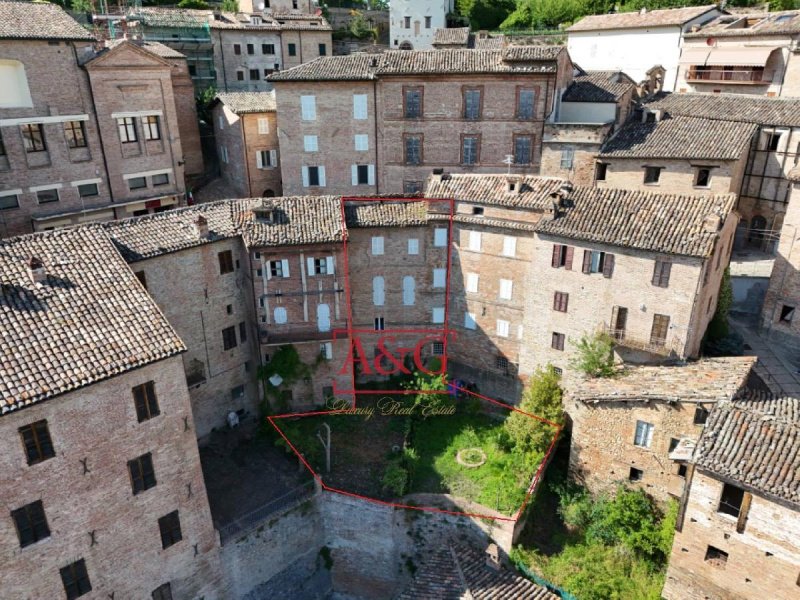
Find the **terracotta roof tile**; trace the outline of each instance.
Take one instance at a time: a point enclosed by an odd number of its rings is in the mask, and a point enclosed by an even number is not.
[[[699,468],[767,495],[787,501],[800,507],[800,398],[768,398],[758,393],[746,394],[734,401],[719,403],[712,409],[694,454],[694,461]]]
[[[678,116],[667,117],[657,122],[646,123],[629,121],[609,140],[601,147],[600,156],[620,158],[630,157],[653,158],[686,159],[738,160],[745,155],[757,128],[755,124],[731,121],[718,121],[702,118]]]
[[[364,202],[360,201],[348,202],[345,207],[346,223],[348,227],[358,227],[365,228],[370,227],[401,226],[419,226],[426,225],[428,221],[427,202],[423,201],[412,202],[408,201],[394,202],[390,200],[386,200],[379,202]]]
[[[169,59],[186,59],[185,55],[174,49],[159,42],[147,41],[136,41],[121,39],[109,40],[106,45],[107,49],[112,49],[124,43],[130,43],[150,52],[162,58]]]
[[[0,332],[3,342],[0,352],[0,415],[113,376],[185,351],[183,343],[119,254],[101,227],[85,226],[17,237],[0,242]],[[27,263],[33,255],[43,262],[47,277],[40,283],[34,283]]]
[[[85,29],[58,5],[44,2],[38,3],[0,0],[0,39],[36,39],[59,40],[79,40],[94,41],[94,37],[89,31]]]
[[[562,101],[571,102],[614,103],[627,92],[636,87],[632,79],[620,71],[592,71],[575,76],[573,81],[562,96]]]
[[[800,127],[800,98],[770,98],[740,94],[666,93],[658,95],[645,104],[650,109],[661,109],[674,116],[690,116],[717,120],[736,121],[768,125]]]
[[[649,10],[644,13],[639,11],[586,16],[566,30],[569,32],[590,31],[600,30],[672,26],[682,25],[716,8],[716,5],[711,5],[659,10]]]
[[[275,90],[267,92],[235,92],[221,93],[217,94],[216,99],[226,105],[230,110],[236,114],[276,112]]]
[[[512,179],[520,185],[515,192],[508,192],[508,176],[502,175],[448,174],[441,178],[430,177],[425,195],[429,198],[452,198],[461,201],[543,211],[552,206],[552,196],[567,180],[549,177],[531,176],[518,177],[512,176]]]
[[[286,245],[300,245],[316,243],[343,242],[345,235],[342,220],[341,202],[339,196],[325,196],[311,197],[303,196],[261,199],[250,199],[233,201],[231,208],[235,223],[241,230],[245,243],[250,247],[256,247]],[[277,221],[272,224],[261,222],[256,218],[253,209],[271,207],[277,210]]]
[[[434,35],[432,44],[436,47],[441,46],[448,46],[452,45],[457,46],[465,46],[468,44],[470,35],[470,27],[462,27],[460,28],[438,28],[434,31]]]
[[[150,27],[179,28],[200,28],[207,27],[213,18],[213,11],[209,10],[167,8],[159,7],[140,7],[136,10],[144,25]]]

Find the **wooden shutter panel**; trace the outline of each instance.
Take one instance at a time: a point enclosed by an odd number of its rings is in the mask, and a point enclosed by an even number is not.
[[[565,267],[566,270],[572,270],[573,261],[574,253],[574,247],[570,246],[566,246]]]
[[[330,256],[326,258],[327,275],[334,275],[334,261],[332,256]]]
[[[325,187],[326,185],[326,180],[325,167],[323,166],[319,166],[318,168],[319,180],[319,186],[321,187]]]
[[[660,286],[661,276],[661,272],[663,267],[663,263],[657,259],[655,262],[654,269],[651,281],[651,284],[655,286]]]
[[[302,182],[304,187],[309,187],[309,170],[307,166],[303,166],[302,169]]]
[[[282,266],[282,275],[285,279],[286,278],[290,277],[289,267],[289,263],[288,259],[283,259],[281,260]]]
[[[745,530],[747,520],[751,502],[752,494],[749,492],[744,492],[744,493],[737,522],[737,533],[743,533]]]
[[[591,268],[592,252],[588,250],[584,250],[582,269],[583,274],[588,274],[591,272]]]
[[[257,163],[257,167],[258,169],[262,169],[264,168],[263,159],[261,151],[257,151],[256,154]]]
[[[616,332],[618,325],[619,306],[613,306],[612,310],[612,314],[610,327]]]
[[[368,166],[368,184],[371,185],[375,185],[375,165],[371,164],[369,165]]]
[[[668,287],[670,278],[671,271],[671,267],[672,263],[668,261],[663,263],[662,262],[661,283],[661,287]]]
[[[559,310],[559,303],[560,305],[559,298],[559,292],[555,292],[554,294],[553,301],[553,310]]]
[[[614,265],[615,259],[613,254],[606,253],[605,255],[603,267],[603,276],[606,278],[611,278],[613,274],[614,269]]]
[[[270,150],[270,166],[275,167],[277,167],[277,150]]]
[[[557,244],[553,245],[552,259],[551,266],[554,268],[558,268],[561,249],[561,245]]]
[[[358,184],[358,174],[357,165],[351,165],[351,186],[352,184],[354,186]]]
[[[567,293],[562,293],[562,309],[563,313],[568,311],[568,306],[569,294]]]
[[[307,271],[309,276],[315,276],[314,259],[310,257],[308,258],[307,259]]]

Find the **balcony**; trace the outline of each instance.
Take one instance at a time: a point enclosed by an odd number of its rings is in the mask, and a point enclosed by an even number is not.
[[[720,67],[714,68],[701,66],[689,67],[686,76],[686,81],[693,83],[716,83],[746,85],[767,85],[773,82],[774,71],[765,69],[761,67],[743,67],[739,68],[729,67]]]
[[[662,356],[682,356],[684,342],[675,336],[668,337],[667,339],[660,339],[651,337],[647,338],[634,336],[630,334],[626,331],[605,326],[602,331],[613,338],[616,345],[626,348],[634,350],[642,351]]]

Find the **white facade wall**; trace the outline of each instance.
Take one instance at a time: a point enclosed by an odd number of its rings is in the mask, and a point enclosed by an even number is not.
[[[455,0],[392,0],[390,7],[390,49],[398,49],[407,41],[414,50],[431,49],[435,29],[446,27],[446,15],[455,11]],[[410,17],[410,26],[406,28],[406,17]],[[426,27],[426,17],[430,17],[430,27]]]

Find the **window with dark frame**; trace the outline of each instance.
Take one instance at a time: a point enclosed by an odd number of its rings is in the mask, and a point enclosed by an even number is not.
[[[356,174],[357,172],[357,185],[365,185],[369,184],[369,165],[357,165]]]
[[[0,210],[14,209],[19,207],[19,196],[16,194],[11,194],[9,195],[0,196]]]
[[[423,191],[423,181],[404,181],[404,194],[417,194]]]
[[[247,340],[247,329],[246,322],[240,322],[239,325],[239,333],[240,343],[244,344]]]
[[[319,43],[318,46],[318,52],[319,56],[326,56],[327,54],[327,45],[324,43]]]
[[[745,493],[744,489],[724,482],[717,511],[721,513],[730,515],[737,518],[739,517],[741,511]]]
[[[309,186],[320,186],[319,168],[318,166],[307,166]]]
[[[82,121],[66,121],[64,124],[64,130],[68,145],[69,148],[79,148],[86,147],[87,145],[84,122]]]
[[[606,181],[608,167],[608,163],[597,162],[595,166],[595,181]]]
[[[256,81],[260,79],[260,70],[258,69],[250,69],[249,72],[249,79],[252,81]]]
[[[657,287],[667,288],[669,285],[671,270],[671,261],[659,257],[655,262],[653,274],[651,284]]]
[[[176,510],[158,519],[158,523],[161,536],[163,550],[177,543],[182,540],[182,535],[179,515],[179,511]]]
[[[130,477],[133,495],[136,495],[151,488],[156,486],[156,479],[153,466],[151,453],[147,453],[127,462]]]
[[[226,250],[218,253],[218,259],[220,271],[221,275],[233,272],[234,268],[233,262],[232,251],[230,250]]]
[[[711,175],[711,167],[698,167],[695,180],[695,186],[705,188],[710,187]]]
[[[561,150],[560,161],[560,168],[565,169],[572,170],[574,163],[574,147],[570,146],[563,146]]]
[[[709,410],[702,405],[698,404],[695,409],[693,420],[694,425],[701,425],[705,424],[709,415]]]
[[[405,18],[404,16],[404,28],[406,29],[410,29],[411,27],[411,18],[410,16],[406,16]]]
[[[561,333],[553,332],[552,334],[551,347],[556,350],[563,351],[565,343],[565,334]]]
[[[442,356],[444,353],[444,343],[442,342],[433,342],[432,345],[432,354],[436,356]]]
[[[708,545],[704,559],[704,560],[710,563],[715,566],[722,567],[726,565],[728,558],[728,553],[723,551],[718,548]]]
[[[247,43],[246,46],[247,54],[250,55],[254,55],[254,44],[250,43]]]
[[[60,575],[65,592],[67,600],[73,600],[82,596],[90,592],[92,588],[84,559],[81,559],[60,569]]]
[[[655,184],[659,182],[662,169],[662,167],[646,166],[644,169],[644,184]]]
[[[422,88],[404,88],[404,117],[410,119],[422,118]]]
[[[142,124],[144,132],[144,139],[149,141],[160,140],[161,138],[159,118],[157,115],[149,115],[142,117]]]
[[[668,450],[668,453],[672,453],[678,445],[680,441],[679,439],[675,438],[670,438],[670,442]]]
[[[534,118],[535,112],[535,90],[528,88],[521,88],[518,90],[517,101],[517,111],[516,118],[522,120],[530,120]]]
[[[59,193],[57,188],[51,188],[53,189],[42,190],[36,191],[37,199],[38,203],[41,204],[59,201]]]
[[[793,319],[795,308],[794,306],[787,305],[783,304],[781,308],[779,320],[782,323],[791,323]]]
[[[324,275],[328,274],[327,264],[327,259],[324,257],[320,257],[318,258],[314,258],[314,271],[313,275]]]
[[[628,480],[631,482],[637,482],[642,481],[644,473],[643,470],[632,467],[630,467]]]
[[[425,27],[426,29],[430,29],[432,25],[432,17],[430,16],[425,16]]]
[[[296,44],[292,43],[288,43],[288,55],[292,57],[296,56],[297,52],[296,48]]]
[[[767,133],[767,137],[766,148],[768,151],[775,152],[779,150],[782,132],[777,132],[773,131]]]
[[[531,164],[532,160],[532,150],[533,144],[532,142],[533,138],[529,135],[514,135],[514,164],[523,165]]]
[[[406,135],[404,142],[404,160],[406,165],[418,165],[422,164],[422,136],[418,135]]]
[[[16,528],[21,548],[31,545],[50,536],[50,532],[41,499],[11,511],[11,516]]]
[[[567,270],[571,270],[573,261],[574,247],[558,244],[554,244],[553,249],[551,265],[554,268],[558,268],[563,267]]]
[[[477,88],[468,88],[463,90],[463,118],[470,120],[477,120],[481,118],[481,102],[482,96],[481,89]]]
[[[385,329],[384,318],[385,317],[375,317],[374,320],[374,330],[377,331],[381,331]]]
[[[569,294],[564,292],[558,292],[558,291],[554,293],[553,310],[566,313],[568,310],[568,306]]]
[[[233,50],[235,55],[241,55],[241,45],[239,44],[233,44]]]
[[[274,44],[262,44],[262,54],[267,55],[274,55],[275,53],[275,48]]]
[[[152,592],[151,595],[152,600],[173,600],[171,589],[171,585],[169,582],[161,585]]]
[[[496,368],[502,371],[507,375],[509,371],[509,362],[507,357],[500,355],[496,356],[496,362],[495,364]]]
[[[99,195],[98,183],[91,183],[89,184],[82,184],[77,186],[78,193],[80,198],[95,196]]]
[[[654,429],[654,425],[645,421],[637,420],[633,445],[644,448],[650,448],[652,444],[652,440]]]
[[[25,451],[28,465],[33,465],[54,457],[55,455],[54,449],[46,420],[41,420],[19,428],[19,431]]]
[[[670,317],[666,315],[655,314],[653,318],[653,322],[650,339],[650,343],[655,346],[661,346],[665,345],[670,321]]]
[[[685,464],[679,464],[677,474],[680,477],[685,478],[687,474],[687,465]]]
[[[613,275],[615,260],[614,255],[610,253],[599,251],[584,250],[582,270],[583,274],[591,274],[600,273],[606,278],[611,278]]]
[[[132,388],[132,393],[134,400],[137,419],[140,423],[159,415],[160,411],[155,390],[153,381],[149,381]]]
[[[478,163],[479,146],[480,138],[476,135],[465,135],[462,139],[462,152],[461,161],[463,165],[473,165]]]
[[[244,81],[244,72],[241,70],[237,70],[237,74],[236,72],[237,77],[237,81]]]
[[[133,143],[138,141],[135,124],[135,119],[132,117],[123,117],[117,119],[118,130],[121,143]]]
[[[165,173],[162,173],[153,175],[151,180],[154,187],[157,186],[165,185],[169,184],[169,174]]]
[[[230,326],[222,330],[223,345],[223,349],[227,351],[237,347],[236,326]]]
[[[25,124],[20,126],[22,136],[25,150],[28,153],[41,152],[46,151],[46,146],[44,134],[43,124],[39,123],[33,123],[29,124]]]
[[[146,177],[134,177],[128,179],[129,190],[134,191],[132,190],[147,188],[147,182]]]

